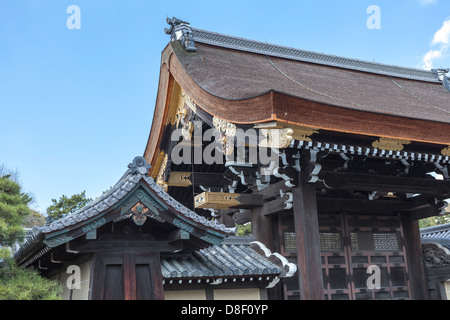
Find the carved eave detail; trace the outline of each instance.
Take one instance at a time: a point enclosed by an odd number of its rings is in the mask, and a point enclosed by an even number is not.
[[[241,204],[236,198],[240,195],[235,193],[213,192],[204,192],[194,197],[195,208],[219,209],[226,209]]]
[[[291,129],[292,131],[291,135],[293,140],[304,141],[308,141],[308,142],[312,141],[310,136],[316,133],[319,133],[318,129],[301,125],[289,124],[278,121],[271,121],[269,122],[261,123],[254,126],[255,129],[264,129],[268,130],[281,129]]]
[[[158,176],[161,166],[165,156],[165,152],[166,151],[162,150],[159,152],[154,165],[150,170],[151,174],[150,175],[154,180]]]
[[[394,151],[400,151],[404,149],[404,145],[407,145],[411,143],[411,141],[407,140],[388,138],[380,137],[380,138],[372,143],[373,147],[378,149]]]
[[[232,123],[216,117],[214,116],[212,120],[213,121],[213,125],[216,130],[222,134],[222,138],[220,139],[219,139],[222,145],[223,153],[228,156],[232,154],[234,149],[233,141],[237,131],[237,129],[236,125]]]
[[[450,266],[450,251],[445,248],[441,245],[437,243],[423,243],[422,246],[423,253],[425,265],[427,268],[446,267]]]
[[[450,157],[450,146],[449,146],[445,148],[441,151],[441,153],[442,155]]]
[[[261,135],[265,137],[259,144],[259,147],[270,148],[276,148],[283,149],[288,148],[293,140],[293,135],[294,131],[290,128],[285,128],[281,129],[260,129]]]
[[[168,154],[165,154],[161,163],[158,173],[156,177],[156,183],[160,186],[167,192],[167,189],[168,187],[165,181],[165,174],[168,163]]]

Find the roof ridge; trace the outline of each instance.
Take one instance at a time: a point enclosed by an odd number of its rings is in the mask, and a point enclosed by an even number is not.
[[[197,42],[226,48],[249,52],[282,58],[330,66],[359,71],[416,80],[438,83],[442,82],[435,72],[426,70],[380,63],[328,54],[300,49],[253,40],[228,35],[195,28],[191,28],[193,35],[193,40]]]
[[[427,234],[439,232],[446,231],[450,230],[450,223],[440,225],[432,226],[420,229],[420,233],[422,236]]]

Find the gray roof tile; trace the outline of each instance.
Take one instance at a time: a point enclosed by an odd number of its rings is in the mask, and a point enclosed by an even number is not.
[[[202,278],[241,277],[268,276],[280,276],[283,272],[282,268],[269,261],[268,258],[264,257],[256,252],[248,245],[242,245],[225,244],[221,245],[216,245],[200,250],[188,255],[184,254],[180,255],[174,254],[161,257],[161,268],[164,279]],[[240,237],[231,237],[235,239]]]

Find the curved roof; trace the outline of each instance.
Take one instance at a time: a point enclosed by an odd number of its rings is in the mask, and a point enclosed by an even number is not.
[[[443,246],[448,249],[450,249],[450,224],[442,224],[444,225],[439,225],[420,229],[420,233],[421,237],[423,243],[428,243],[432,242],[441,244]]]
[[[163,278],[167,281],[177,281],[185,279],[204,279],[208,280],[217,279],[227,279],[246,278],[253,279],[279,277],[281,278],[293,276],[297,270],[297,266],[289,261],[284,257],[277,253],[273,253],[263,244],[257,241],[251,236],[231,236],[224,240],[223,245],[216,245],[196,251],[190,254],[167,254],[161,256],[161,269]]]
[[[212,277],[235,277],[239,276],[244,277],[251,276],[278,275],[282,272],[281,268],[272,263],[255,252],[249,246],[241,245],[216,245],[196,251],[192,255],[186,256],[179,255],[163,256],[161,262],[161,266],[162,274],[165,279]]]
[[[330,55],[260,42],[193,28],[187,23],[175,18],[167,22],[172,26],[167,32],[171,34],[171,40],[162,53],[160,80],[154,118],[145,156],[149,161],[154,162],[153,145],[157,144],[162,132],[162,120],[167,114],[167,107],[171,99],[173,84],[177,83],[194,103],[197,111],[235,124],[250,125],[263,122],[278,121],[287,125],[298,125],[325,131],[364,136],[390,138],[435,144],[441,148],[450,144],[450,93],[448,89],[449,78],[445,76],[446,70],[425,70],[389,65]]]
[[[315,59],[294,60],[287,55],[278,54],[285,48],[267,44],[268,49],[262,53],[248,50],[246,46],[235,50],[232,45],[225,46],[219,44],[241,41],[231,37],[220,37],[213,45],[203,43],[203,38],[196,38],[197,30],[193,29],[197,49],[195,53],[188,53],[174,46],[174,51],[187,73],[205,92],[225,100],[242,100],[260,96],[270,91],[274,91],[308,100],[355,110],[385,114],[418,119],[450,123],[450,94],[439,80],[436,75],[429,71],[388,66],[366,62],[358,62],[354,60],[314,53],[310,53]],[[352,65],[341,61],[355,61]],[[410,74],[419,76],[406,76]]]
[[[149,217],[168,222],[212,244],[218,244],[228,235],[234,234],[235,228],[228,228],[214,220],[209,220],[184,206],[163,190],[148,174],[149,166],[143,157],[138,156],[128,165],[128,169],[122,177],[112,188],[84,207],[62,218],[52,222],[47,226],[33,229],[33,235],[22,245],[15,255],[15,259],[20,263],[34,255],[34,260],[51,248],[58,246],[83,235],[115,219],[122,219],[130,209],[140,201],[150,209]],[[26,263],[32,263],[29,259]]]

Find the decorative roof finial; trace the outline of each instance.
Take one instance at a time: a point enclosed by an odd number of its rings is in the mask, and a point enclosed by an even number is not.
[[[439,79],[439,80],[443,82],[443,84],[448,91],[450,92],[450,77],[446,76],[446,74],[450,72],[450,69],[444,69],[440,68],[442,69],[433,69],[430,71],[434,72]]]
[[[173,17],[172,19],[166,18],[166,22],[171,26],[164,29],[164,32],[171,35],[171,41],[179,40],[183,44],[187,51],[193,52],[197,52],[193,38],[193,33],[189,23],[181,20],[177,18]]]
[[[137,156],[133,159],[132,163],[129,164],[128,167],[129,168],[131,173],[135,173],[136,171],[141,174],[144,175],[148,174],[149,170],[151,166],[150,164],[147,164],[147,162],[145,158],[141,156]]]

